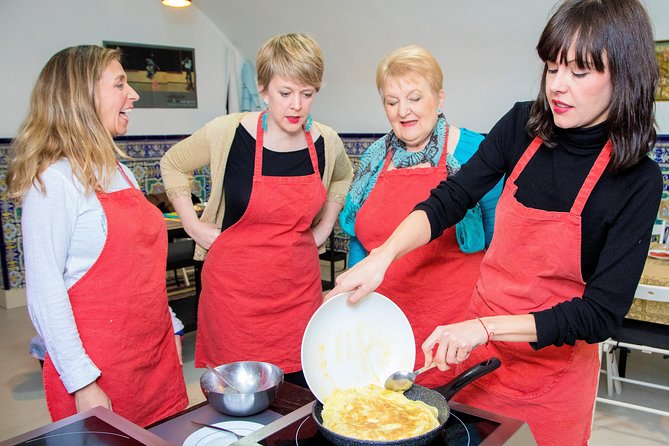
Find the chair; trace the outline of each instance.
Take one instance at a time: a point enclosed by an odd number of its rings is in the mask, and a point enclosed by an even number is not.
[[[169,243],[168,244],[167,263],[166,270],[175,272],[175,280],[178,286],[179,284],[179,280],[176,272],[178,269],[182,269],[186,286],[191,286],[185,268],[187,267],[194,266],[194,262],[193,258],[195,247],[195,242],[191,239],[178,239]]]
[[[344,268],[346,267],[347,253],[343,251],[335,251],[335,231],[333,230],[330,235],[328,249],[324,253],[319,255],[320,260],[329,262],[330,273],[329,276],[329,280],[322,280],[323,290],[329,290],[334,288],[335,280],[335,264],[339,261],[344,261]]]
[[[666,243],[665,237],[666,238],[665,232],[667,228],[667,222],[663,220],[657,219],[653,227],[651,235],[651,243]]]
[[[174,271],[177,286],[179,286],[179,280],[176,271],[182,269],[185,279],[186,286],[190,286],[185,268],[194,266],[195,274],[195,292],[189,291],[185,294],[178,291],[173,291],[181,297],[170,300],[170,306],[177,316],[183,323],[185,332],[190,332],[196,330],[197,326],[197,318],[200,284],[200,276],[194,258],[195,242],[191,239],[176,239],[168,243],[168,251],[166,271]]]
[[[651,382],[627,378],[625,373],[627,353],[631,350],[651,354],[669,355],[669,325],[654,323],[625,318],[621,328],[613,337],[602,343],[601,347],[605,357],[605,369],[601,371],[606,375],[608,397],[596,397],[597,402],[615,405],[669,417],[669,411],[657,409],[639,404],[631,404],[618,399],[612,399],[613,394],[622,395],[622,382],[651,388],[664,391],[669,391],[669,386]],[[639,284],[635,295],[637,299],[641,299],[647,301],[664,302],[669,304],[669,287]]]

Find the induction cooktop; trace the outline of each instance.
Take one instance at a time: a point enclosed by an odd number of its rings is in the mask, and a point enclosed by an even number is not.
[[[438,445],[459,446],[480,445],[483,439],[487,438],[495,429],[499,427],[499,423],[494,421],[460,412],[452,411],[443,433],[431,444]],[[260,441],[260,445],[277,446],[295,445],[308,446],[328,444],[328,440],[318,431],[317,424],[310,415],[292,423],[284,428]]]
[[[434,441],[432,445],[461,446],[490,445],[504,445],[512,441],[516,444],[535,444],[534,440],[527,425],[521,421],[501,416],[455,403],[448,403],[451,407],[451,414],[446,424],[443,434]],[[290,445],[305,446],[326,445],[330,443],[319,431],[317,425],[311,415],[312,402],[306,406],[285,417],[273,423],[277,428],[272,432],[256,440],[258,444],[268,446],[286,446]]]

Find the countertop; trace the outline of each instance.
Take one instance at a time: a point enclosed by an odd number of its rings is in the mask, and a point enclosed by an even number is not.
[[[263,439],[285,427],[311,414],[311,409],[315,398],[309,390],[289,383],[284,383],[275,401],[265,412],[249,417],[228,417],[217,412],[205,402],[188,409],[148,427],[149,432],[167,440],[174,445],[181,445],[188,436],[200,428],[189,421],[194,420],[210,423],[215,423],[228,420],[257,422],[266,425],[262,428],[233,443],[240,446],[258,446]],[[500,424],[499,428],[480,444],[486,446],[509,445],[536,445],[535,441],[527,424],[521,421],[505,417],[478,409],[449,401],[449,406],[456,411],[491,420]]]

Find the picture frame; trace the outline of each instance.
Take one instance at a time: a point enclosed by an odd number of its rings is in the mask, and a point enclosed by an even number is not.
[[[656,56],[659,66],[659,81],[655,96],[655,101],[669,101],[669,40],[655,41],[655,50]]]
[[[110,41],[103,41],[103,47],[108,48],[117,48],[121,50],[121,61],[128,78],[128,84],[137,91],[140,97],[133,105],[137,108],[197,108],[196,70],[194,48],[189,48],[155,45]]]

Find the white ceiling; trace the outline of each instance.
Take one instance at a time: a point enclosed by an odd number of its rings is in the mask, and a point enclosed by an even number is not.
[[[452,44],[463,44],[456,39],[448,43],[444,38],[449,37],[449,30],[459,30],[464,27],[477,32],[484,38],[517,32],[522,32],[522,28],[541,29],[556,0],[420,0],[412,2],[404,0],[248,0],[194,0],[194,4],[216,24],[246,58],[253,60],[260,45],[268,38],[276,34],[292,32],[306,32],[313,35],[323,45],[336,42],[338,50],[354,57],[358,55],[370,56],[365,49],[381,44],[390,48],[416,43],[429,47]],[[536,23],[532,23],[535,17],[541,19]],[[375,59],[382,55],[372,55]]]
[[[256,52],[263,42],[273,35],[291,32],[308,32],[320,43],[325,57],[324,85],[314,106],[314,117],[344,132],[387,132],[388,125],[380,105],[374,80],[376,65],[392,49],[411,44],[423,45],[434,54],[444,70],[444,86],[446,93],[445,115],[454,123],[485,133],[516,101],[532,99],[536,93],[541,67],[535,51],[536,42],[558,0],[223,0],[192,0],[194,4],[220,29],[246,60],[254,63]],[[657,40],[669,40],[669,0],[643,0],[655,24]],[[669,132],[669,103],[658,103],[658,120],[662,131]]]
[[[395,0],[242,0],[194,0],[194,4],[223,32],[245,59],[255,62],[256,51],[272,35],[291,32],[306,32],[312,35],[322,47],[325,58],[324,86],[314,107],[317,118],[346,132],[387,132],[387,122],[380,106],[374,80],[376,66],[383,56],[393,49],[411,44],[423,45],[433,53],[444,69],[447,100],[445,111],[449,114],[449,107],[461,110],[473,95],[469,90],[473,86],[477,95],[490,97],[497,86],[490,82],[490,63],[496,65],[496,80],[507,85],[517,83],[519,87],[494,96],[499,105],[483,109],[470,107],[467,113],[476,115],[476,120],[464,116],[470,127],[485,132],[515,101],[529,98],[536,80],[536,63],[529,68],[527,61],[534,58],[534,44],[555,0],[419,0],[414,2]],[[521,65],[526,71],[519,76],[500,68]],[[513,11],[535,20],[517,20]],[[469,82],[470,88],[462,89],[462,82]]]

